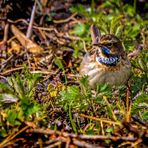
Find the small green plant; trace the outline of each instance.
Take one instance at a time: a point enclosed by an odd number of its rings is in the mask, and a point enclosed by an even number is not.
[[[63,107],[65,111],[68,111],[69,107],[69,106],[74,110],[80,110],[78,109],[82,110],[87,108],[84,108],[88,106],[86,106],[87,104],[87,100],[86,100],[84,95],[82,95],[78,86],[71,86],[67,88],[67,90],[60,92],[61,97],[60,98],[58,103]]]
[[[97,86],[96,93],[95,97],[92,93],[90,86],[88,84],[88,79],[87,77],[83,77],[80,81],[80,87],[75,85],[71,86],[68,86],[66,90],[60,92],[60,96],[57,102],[64,110],[66,113],[69,109],[69,106],[71,110],[75,112],[84,112],[89,110],[87,109],[92,109],[96,106],[100,105],[100,104],[104,105],[104,100],[102,99],[104,96],[108,98],[112,97],[111,88],[107,85],[106,84]]]
[[[9,125],[13,126],[20,125],[22,121],[23,122],[30,121],[34,120],[34,121],[38,122],[38,118],[42,113],[42,117],[44,117],[43,112],[42,110],[41,112],[41,107],[43,111],[43,109],[35,100],[35,89],[39,80],[41,76],[40,74],[31,74],[27,69],[24,76],[21,76],[21,74],[15,74],[12,76],[7,78],[7,83],[0,83],[0,93],[1,91],[0,98],[0,110],[1,110],[0,114],[2,121],[0,124],[0,135],[4,135],[5,127],[7,127]]]
[[[133,103],[132,110],[132,114],[135,115],[139,116],[142,120],[148,121],[148,95],[144,93],[142,93],[135,99],[137,100]]]

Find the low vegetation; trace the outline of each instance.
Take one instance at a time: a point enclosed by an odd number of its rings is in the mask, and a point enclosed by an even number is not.
[[[0,45],[0,122],[0,147],[49,147],[129,147],[138,147],[147,145],[148,135],[147,125],[148,121],[148,86],[147,82],[148,64],[148,24],[146,11],[148,7],[147,3],[134,0],[132,4],[121,0],[110,0],[85,2],[67,1],[63,2],[55,1],[50,2],[37,0],[34,22],[31,30],[32,34],[30,37],[26,37],[29,21],[26,19],[30,17],[33,5],[35,6],[34,1],[27,2],[22,11],[10,0],[8,2],[0,2],[4,11],[0,13],[5,18],[0,20],[1,26],[0,36],[1,40]],[[134,51],[141,52],[131,59],[132,69],[132,74],[127,85],[116,87],[111,87],[107,85],[98,85],[96,89],[92,90],[88,84],[88,77],[79,77],[79,65],[86,51],[91,49],[91,40],[89,28],[92,24],[96,24],[103,34],[114,34],[120,38],[127,53]],[[22,7],[23,1],[14,1]],[[16,9],[22,12],[22,16],[17,15]],[[143,11],[138,7],[143,6]],[[11,16],[16,15],[16,18]]]

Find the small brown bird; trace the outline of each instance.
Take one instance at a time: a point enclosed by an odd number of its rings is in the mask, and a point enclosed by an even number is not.
[[[96,26],[92,25],[90,29],[91,31],[92,42],[93,46],[91,52],[92,53],[86,53],[80,66],[80,73],[83,77],[83,75],[87,75],[88,77],[89,83],[92,88],[95,88],[97,84],[104,84],[106,83],[110,85],[120,85],[126,83],[130,75],[131,71],[131,65],[128,59],[127,55],[124,50],[121,42],[117,37],[111,34],[101,36],[101,34],[99,30],[98,30]]]

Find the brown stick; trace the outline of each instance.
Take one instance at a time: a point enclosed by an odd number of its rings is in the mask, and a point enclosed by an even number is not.
[[[111,136],[95,135],[79,135],[71,133],[56,131],[49,129],[43,130],[45,129],[28,129],[27,132],[32,133],[36,133],[50,135],[54,134],[66,137],[76,138],[80,138],[82,140],[108,140],[117,141],[119,140],[128,141],[134,142],[138,139],[133,137],[115,136]]]
[[[29,38],[31,37],[33,25],[35,14],[37,2],[37,0],[35,0],[34,5],[32,11],[30,20],[29,25],[27,30],[26,37]]]

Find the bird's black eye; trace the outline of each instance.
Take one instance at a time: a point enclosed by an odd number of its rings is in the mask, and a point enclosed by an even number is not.
[[[112,47],[113,44],[112,43],[108,43],[107,46],[108,47]]]

